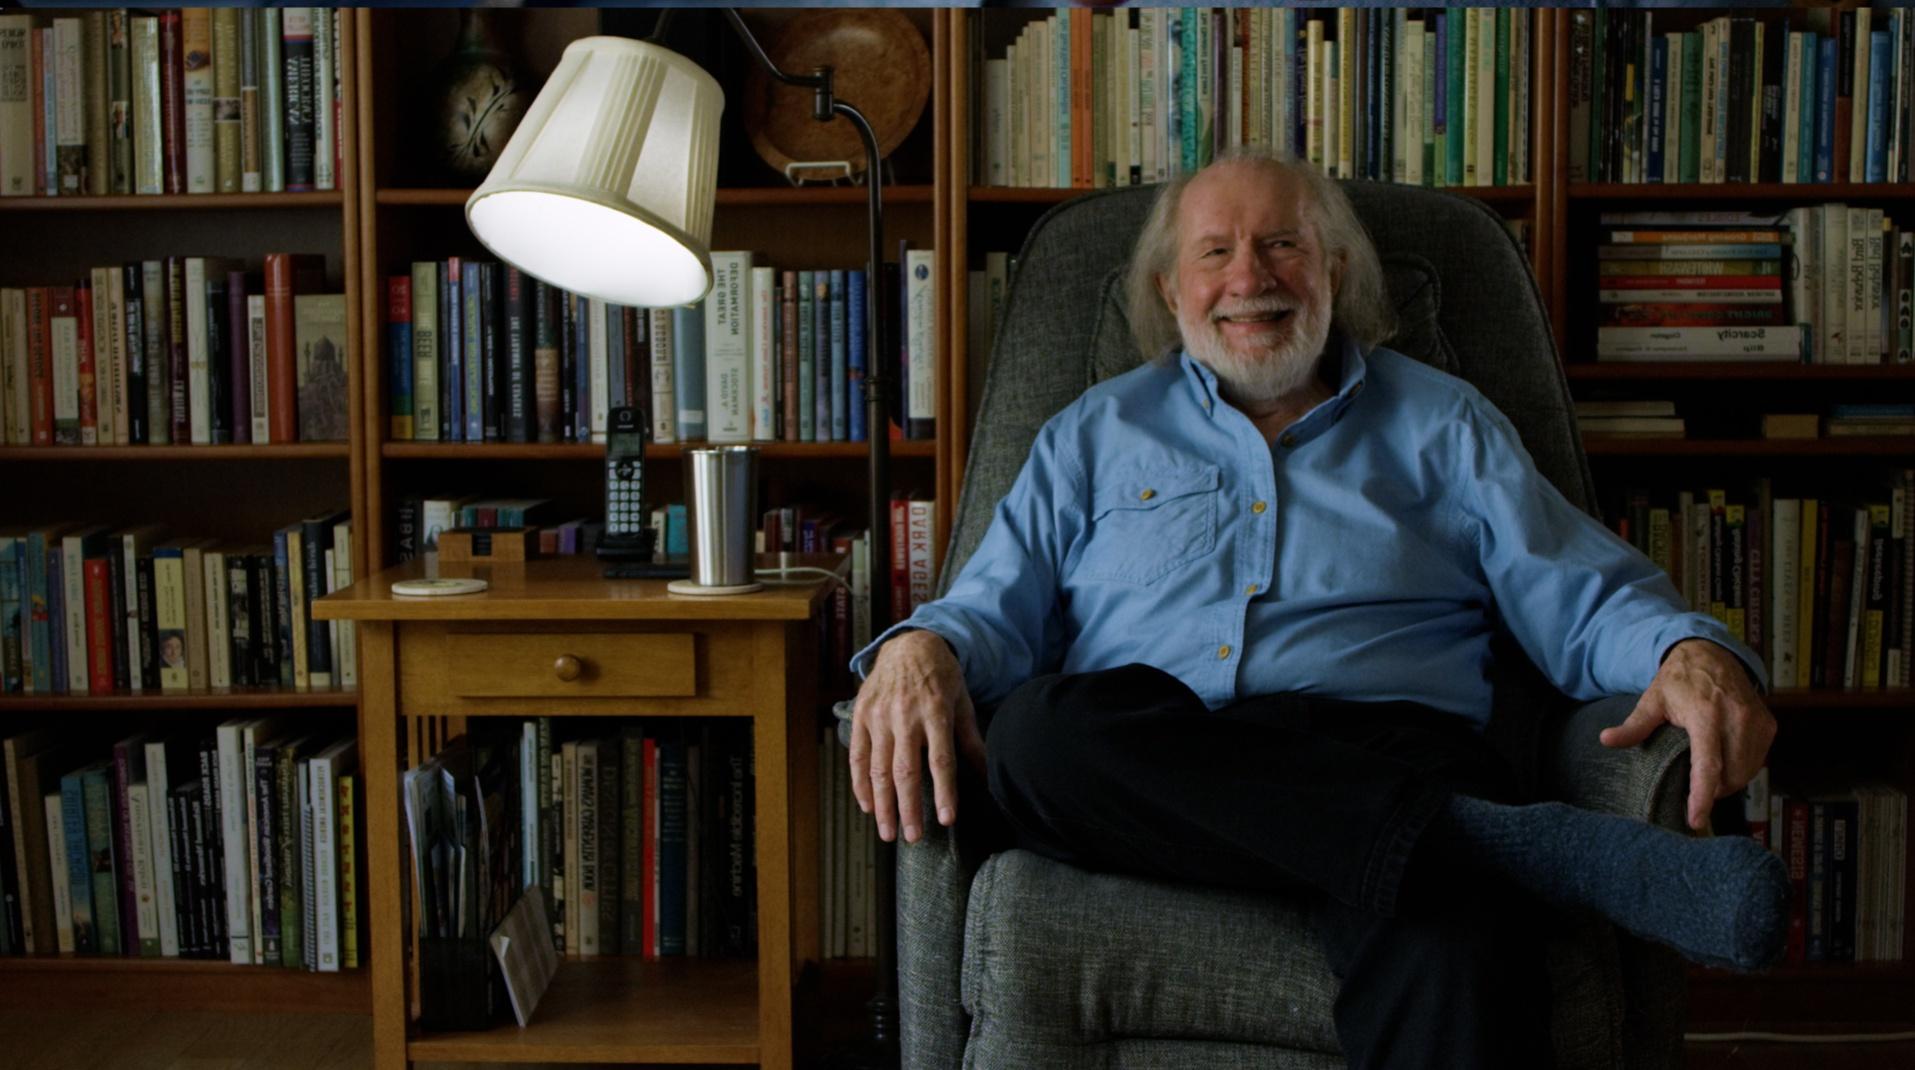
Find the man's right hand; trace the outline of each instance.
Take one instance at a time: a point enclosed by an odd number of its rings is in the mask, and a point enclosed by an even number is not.
[[[957,658],[943,639],[930,631],[918,630],[899,633],[882,646],[856,698],[849,749],[852,787],[862,812],[874,815],[880,836],[889,843],[901,825],[905,840],[916,843],[921,833],[922,767],[928,759],[940,825],[950,826],[956,818],[958,750],[982,772],[986,749]]]

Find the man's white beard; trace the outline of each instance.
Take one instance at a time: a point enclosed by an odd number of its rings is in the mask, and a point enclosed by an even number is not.
[[[1191,356],[1211,369],[1220,381],[1220,393],[1234,404],[1259,404],[1275,401],[1301,388],[1315,374],[1318,361],[1328,337],[1332,318],[1327,300],[1299,306],[1273,298],[1265,298],[1218,310],[1214,314],[1221,317],[1279,311],[1286,308],[1293,309],[1284,340],[1242,354],[1230,348],[1214,320],[1206,314],[1178,312],[1178,324],[1186,347]]]

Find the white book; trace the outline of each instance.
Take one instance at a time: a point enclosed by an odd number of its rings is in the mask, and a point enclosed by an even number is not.
[[[30,63],[29,49],[32,38],[32,16],[27,14],[0,15],[0,196],[31,196],[34,192],[32,98],[26,87],[34,65]]]
[[[149,815],[151,804],[149,783],[142,779],[128,783],[126,791],[136,903],[137,946],[142,957],[155,957],[161,954],[156,881]]]
[[[55,914],[58,951],[63,954],[74,953],[74,939],[71,906],[71,889],[66,849],[66,842],[61,792],[55,791],[44,795],[43,801],[48,840],[49,865],[51,872],[51,893]]]
[[[331,12],[324,8],[311,8],[312,84],[310,104],[312,110],[314,190],[330,191],[337,186],[334,172],[334,144],[337,134],[334,110],[332,104],[336,49]]]
[[[188,405],[191,445],[211,444],[211,414],[210,359],[207,328],[207,279],[210,271],[220,270],[219,265],[209,265],[207,257],[187,257],[184,268],[184,288],[186,337],[188,364]]]
[[[0,289],[0,351],[5,353],[4,371],[6,387],[6,440],[9,445],[29,445],[31,441],[31,393],[29,372],[25,291],[17,288]]]
[[[1526,183],[1531,181],[1530,165],[1531,83],[1531,54],[1532,12],[1518,7],[1511,11],[1511,32],[1510,89],[1513,99],[1510,109],[1509,156],[1508,175],[1510,183]]]
[[[664,308],[645,310],[649,317],[652,442],[669,443],[677,441],[674,357],[674,337],[672,309]]]
[[[1845,339],[1847,364],[1867,363],[1868,334],[1867,255],[1870,214],[1867,208],[1849,207],[1847,211],[1848,223],[1847,239],[1848,243],[1845,271],[1847,289]]]
[[[610,356],[610,343],[607,325],[607,314],[617,314],[605,301],[598,299],[581,299],[587,321],[587,334],[589,365],[589,432],[593,442],[603,443],[606,439],[609,416]]]
[[[1773,500],[1770,520],[1771,602],[1768,612],[1771,685],[1776,689],[1800,687],[1796,654],[1798,579],[1800,565],[1800,499],[1778,498]]]
[[[705,402],[707,441],[714,443],[739,443],[751,441],[753,433],[753,380],[750,373],[752,352],[750,275],[753,253],[740,251],[716,251],[711,254],[713,285],[702,304],[705,340]]]
[[[750,271],[751,322],[750,327],[751,355],[749,369],[752,386],[752,438],[761,442],[777,439],[777,401],[778,355],[776,351],[777,323],[780,312],[777,302],[777,272],[773,267],[754,267]]]
[[[329,546],[323,553],[320,565],[320,581],[323,591],[309,597],[316,598],[333,593],[336,589],[336,550]],[[328,676],[336,679],[338,670],[337,656],[340,649],[339,630],[340,622],[336,620],[325,621],[328,646],[335,658],[333,670]],[[326,685],[330,686],[336,680],[329,678]]]
[[[159,80],[161,64],[158,18],[150,16],[134,16],[129,21],[129,37],[132,54],[131,73],[131,117],[134,193],[142,195],[164,194],[163,151],[163,106]]]
[[[1843,204],[1820,205],[1821,216],[1822,316],[1818,334],[1822,344],[1820,362],[1831,364],[1847,363],[1849,252],[1848,228],[1849,212]]]
[[[164,528],[156,523],[125,529],[119,536],[123,577],[124,627],[127,637],[127,660],[130,690],[137,692],[159,687],[158,680],[147,678],[144,673],[145,663],[141,644],[142,630],[139,619],[138,562],[164,534]]]
[[[248,346],[251,435],[252,444],[261,445],[271,443],[269,414],[270,410],[269,382],[271,376],[267,350],[265,300],[264,294],[247,294]]]
[[[521,884],[527,889],[542,882],[539,864],[543,856],[540,843],[538,815],[540,800],[537,794],[537,723],[528,718],[522,725],[519,775],[521,783],[520,790]]]
[[[1705,328],[1659,327],[1598,327],[1597,357],[1601,361],[1662,360],[1731,360],[1777,362],[1798,361],[1801,353],[1801,330],[1792,326],[1710,327]]]
[[[1336,90],[1333,96],[1335,115],[1334,125],[1337,132],[1336,176],[1345,179],[1354,178],[1357,153],[1357,102],[1359,90],[1358,74],[1359,36],[1356,31],[1356,12],[1352,9],[1339,9],[1334,71]],[[1207,24],[1200,20],[1200,31]],[[1204,57],[1200,54],[1199,61],[1201,66]]]
[[[316,968],[321,972],[337,972],[340,968],[340,929],[338,812],[337,787],[338,777],[353,772],[358,740],[348,737],[328,746],[313,757],[310,765],[313,836],[311,841],[316,928]]]
[[[260,869],[258,835],[260,808],[256,773],[256,756],[263,750],[269,750],[285,733],[284,726],[270,719],[262,718],[246,724],[240,731],[239,771],[239,790],[241,794],[241,816],[245,841],[239,853],[245,862],[243,875],[250,889],[258,891]],[[252,961],[256,964],[264,964],[262,904],[256,894],[248,902]]]
[[[171,784],[166,743],[162,740],[149,740],[145,744],[146,782],[149,790],[146,817],[151,838],[152,868],[155,885],[155,905],[160,943],[160,954],[165,957],[177,957],[179,953],[177,914],[173,876],[170,809],[168,803]]]
[[[1789,299],[1791,316],[1796,324],[1805,328],[1804,337],[1810,348],[1810,362],[1825,363],[1821,334],[1816,326],[1821,320],[1820,235],[1821,212],[1812,207],[1797,207],[1786,213],[1791,240],[1784,250],[1790,289]]]
[[[1885,339],[1883,326],[1882,291],[1885,274],[1884,257],[1883,210],[1875,208],[1866,210],[1863,288],[1866,294],[1866,305],[1864,312],[1863,348],[1860,362],[1867,364],[1882,364]]]
[[[189,9],[183,12],[183,21],[204,20],[200,31],[206,53],[195,58],[189,46],[184,71],[185,144],[186,192],[192,194],[209,194],[214,192],[215,160],[213,104],[215,93],[212,48],[211,12],[204,10],[196,13]]]
[[[336,681],[341,687],[352,688],[357,686],[357,665],[356,624],[351,621],[332,621],[336,628],[334,639],[334,674]],[[334,550],[333,582],[328,592],[349,587],[353,581],[352,526],[350,519],[336,523],[333,529]]]
[[[67,647],[68,691],[74,694],[89,694],[88,636],[86,622],[84,560],[84,542],[90,536],[105,530],[104,526],[94,526],[64,536],[62,540],[62,579],[64,590],[64,611]]]
[[[243,774],[241,764],[247,757],[243,734],[264,722],[238,718],[221,723],[216,730],[219,788],[219,819],[222,839],[229,961],[246,966],[255,962],[252,936],[254,931],[253,882],[249,847],[257,848],[248,834],[251,826],[248,815],[250,793],[244,790],[252,778]]]
[[[1007,59],[986,59],[984,64],[983,91],[984,124],[979,145],[983,157],[978,162],[978,179],[983,185],[1005,186],[1006,156],[1009,132],[1006,110],[1009,94],[1009,63]]]
[[[1027,31],[1006,48],[1006,60],[1008,88],[1006,113],[1008,153],[1003,167],[1005,185],[1014,187],[1025,184],[1026,164],[1028,157],[1028,123],[1030,107],[1027,76],[1029,60],[1025,42],[1029,36]]]
[[[52,51],[51,59],[53,91],[46,103],[51,115],[51,150],[47,152],[48,192],[64,196],[82,194],[81,169],[85,157],[84,48],[83,20],[78,18],[56,18],[48,35],[48,45]]]
[[[935,251],[927,249],[908,249],[905,254],[907,321],[908,398],[907,420],[936,422],[940,394],[936,371],[936,304]]]
[[[57,302],[50,300],[50,345],[53,379],[54,445],[77,444],[80,421],[78,363],[78,304],[75,296],[66,316],[57,313]]]
[[[1132,24],[1123,27],[1124,51],[1122,58],[1125,124],[1123,131],[1125,159],[1123,173],[1119,175],[1119,184],[1136,185],[1148,180],[1143,177],[1143,114],[1142,93],[1139,70],[1142,59],[1140,30]],[[1128,24],[1129,18],[1127,14],[1120,20]]]
[[[576,956],[581,953],[580,942],[582,923],[580,919],[579,804],[578,772],[579,768],[579,744],[575,741],[566,741],[559,747],[562,775],[561,806],[563,827],[561,843],[565,954]]]
[[[230,689],[232,683],[230,649],[231,626],[229,617],[228,578],[224,552],[210,549],[202,553],[203,586],[205,598],[209,679],[210,686],[217,689]]]

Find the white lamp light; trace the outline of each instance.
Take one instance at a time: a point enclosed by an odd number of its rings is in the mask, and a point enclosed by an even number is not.
[[[471,232],[494,254],[553,286],[621,305],[667,308],[703,299],[713,283],[709,252],[723,96],[717,81],[692,61],[663,47],[631,39],[595,35],[572,42],[483,183],[465,203]]]

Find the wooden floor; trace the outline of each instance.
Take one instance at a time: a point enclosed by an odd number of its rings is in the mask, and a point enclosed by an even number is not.
[[[362,1015],[303,1014],[239,1015],[192,1012],[28,1012],[0,1009],[0,1064],[13,1070],[358,1070],[370,1064],[370,1020]],[[1757,1043],[1691,1045],[1686,1063],[1690,1070],[1794,1070],[1808,1066],[1822,1070],[1883,1070],[1915,1066],[1915,1041],[1889,1044],[1812,1045]],[[430,1070],[482,1070],[477,1064],[419,1064]]]

